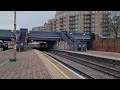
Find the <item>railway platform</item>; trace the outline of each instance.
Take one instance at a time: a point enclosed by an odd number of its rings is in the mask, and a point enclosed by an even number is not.
[[[91,51],[89,50],[81,52],[82,51],[73,51],[65,50],[59,50],[62,51],[70,52],[80,54],[90,56],[102,58],[115,60],[120,61],[120,53],[111,52],[107,52],[97,51]],[[56,48],[56,50],[57,50],[57,49]]]
[[[31,49],[33,50],[29,50],[22,52],[17,52],[17,60],[14,62],[10,62],[9,59],[10,58],[12,57],[13,50],[7,50],[3,52],[0,52],[0,79],[79,79],[83,78],[81,77],[74,72],[75,71],[70,70],[66,67],[62,65],[49,56],[48,56],[44,53],[40,51],[33,49],[35,50]]]

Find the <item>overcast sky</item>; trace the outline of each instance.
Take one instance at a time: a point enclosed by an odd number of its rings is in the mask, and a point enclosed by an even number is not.
[[[17,20],[17,29],[19,30],[21,28],[28,28],[30,31],[33,27],[42,25],[50,19],[53,19],[55,16],[56,11],[17,11],[16,13],[18,14],[16,16],[17,18],[16,22]],[[0,29],[12,29],[13,31],[14,27],[14,14],[13,16],[14,12],[12,11],[0,11]]]

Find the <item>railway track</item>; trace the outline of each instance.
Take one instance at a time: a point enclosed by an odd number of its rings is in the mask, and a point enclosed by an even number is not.
[[[51,53],[45,52],[44,53],[53,58],[59,62],[66,66],[80,75],[82,75],[84,78],[89,79],[94,79],[94,78],[84,73],[70,65],[64,62],[57,58],[53,55]]]
[[[84,57],[84,59],[77,57],[73,56],[75,55],[70,55],[65,52],[64,54],[64,52],[54,51],[50,51],[49,53],[45,53],[47,54],[58,60],[60,62],[72,69],[76,71],[77,73],[81,74],[87,78],[94,79],[95,78],[96,79],[98,78],[90,75],[88,75],[82,71],[81,71],[76,68],[73,67],[75,66],[69,65],[59,59],[54,57],[55,56],[48,54],[51,53],[67,59],[74,62],[78,63],[80,65],[84,65],[85,67],[93,69],[96,73],[104,73],[102,74],[107,75],[115,79],[116,79],[120,78],[120,70],[116,68],[112,67],[111,68],[109,62],[107,66],[105,62],[105,65],[104,63],[94,62],[94,59],[93,61],[85,59]]]

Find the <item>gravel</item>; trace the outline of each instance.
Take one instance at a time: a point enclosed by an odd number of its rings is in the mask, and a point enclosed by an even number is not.
[[[72,61],[64,58],[56,55],[54,54],[48,53],[51,55],[56,58],[69,65],[70,65],[76,69],[77,69],[86,74],[93,77],[95,79],[116,79],[114,77],[110,76],[95,70],[85,66]]]

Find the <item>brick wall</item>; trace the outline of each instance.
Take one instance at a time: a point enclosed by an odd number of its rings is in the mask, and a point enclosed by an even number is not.
[[[110,41],[112,40],[104,40],[100,39],[97,35],[96,37],[92,44],[92,49],[97,51],[101,51],[112,52],[120,52],[120,40],[116,40],[118,41],[114,40]]]

